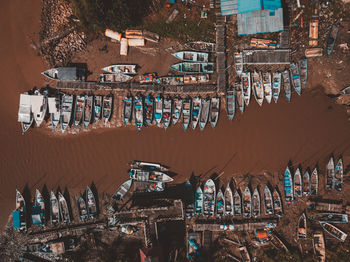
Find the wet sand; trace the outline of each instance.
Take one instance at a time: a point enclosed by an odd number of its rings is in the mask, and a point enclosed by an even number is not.
[[[337,105],[323,93],[322,87],[316,87],[306,91],[299,98],[293,92],[292,103],[288,103],[282,98],[278,104],[265,104],[260,108],[254,100],[243,114],[238,112],[234,121],[230,122],[223,111],[215,130],[209,126],[202,132],[198,130],[184,132],[182,126],[171,127],[166,131],[155,127],[145,128],[139,133],[133,128],[123,128],[103,129],[65,137],[50,136],[43,130],[36,128],[22,136],[17,117],[19,94],[43,83],[40,73],[46,67],[30,46],[30,41],[27,36],[39,32],[40,1],[32,3],[17,0],[4,3],[1,12],[1,32],[3,43],[0,49],[0,63],[2,100],[0,104],[1,125],[0,132],[0,208],[1,212],[0,225],[3,226],[14,206],[16,188],[22,190],[26,185],[33,195],[35,188],[41,188],[45,185],[50,189],[55,189],[82,190],[93,182],[99,191],[111,193],[127,178],[128,163],[135,159],[160,162],[171,167],[172,171],[178,174],[175,178],[175,182],[182,182],[193,173],[201,176],[203,180],[215,173],[225,172],[221,177],[221,181],[226,181],[235,174],[263,175],[266,171],[280,177],[287,164],[291,159],[293,166],[313,167],[317,162],[323,171],[330,154],[334,153],[337,158],[341,153],[347,166],[350,162],[350,126],[344,107]]]

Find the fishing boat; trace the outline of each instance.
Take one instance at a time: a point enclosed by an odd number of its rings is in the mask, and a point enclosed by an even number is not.
[[[254,218],[259,217],[261,212],[260,203],[261,203],[260,200],[260,195],[258,189],[256,188],[253,193],[252,202],[252,215]]]
[[[76,97],[75,105],[74,116],[74,127],[78,127],[80,125],[83,118],[84,113],[85,97],[86,96],[81,95]]]
[[[225,216],[229,215],[233,215],[233,208],[234,204],[233,199],[233,194],[229,184],[228,184],[225,190],[224,195],[224,205],[225,203],[224,214]]]
[[[343,162],[341,158],[340,158],[337,163],[335,169],[334,184],[334,188],[339,191],[342,191],[343,179]]]
[[[52,68],[45,71],[41,73],[43,75],[48,78],[52,80],[69,81],[85,81],[86,77],[87,70],[85,68],[69,67],[59,67],[57,68]]]
[[[251,75],[249,71],[245,72],[243,72],[241,76],[241,80],[243,91],[243,95],[246,107],[247,106],[248,106],[250,101],[251,93]]]
[[[334,223],[348,223],[348,216],[347,214],[339,213],[318,213],[311,217],[311,219],[319,222]]]
[[[290,64],[290,71],[292,83],[294,88],[298,95],[301,95],[301,82],[300,78],[298,62],[295,62]]]
[[[190,97],[186,97],[183,102],[182,115],[182,123],[185,131],[187,130],[190,124],[191,118],[191,108],[192,102]]]
[[[16,191],[16,207],[14,211],[12,212],[13,220],[13,228],[18,230],[21,231],[25,231],[27,230],[26,215],[26,205],[25,200],[21,193],[17,190]]]
[[[93,113],[94,111],[94,116],[93,118],[95,123],[99,121],[101,119],[102,113],[102,105],[103,97],[100,95],[96,95],[98,96],[94,96],[94,108]]]
[[[198,51],[211,52],[215,52],[216,50],[216,44],[214,43],[199,41],[194,41],[196,42],[191,42],[185,43],[185,46],[190,49],[192,49]]]
[[[121,83],[129,81],[133,78],[132,76],[121,73],[102,73],[104,74],[100,74],[99,78],[99,82],[102,83]]]
[[[234,58],[235,70],[238,76],[242,76],[241,75],[243,71],[243,56],[242,52],[241,52],[237,50],[236,52],[235,50]]]
[[[152,95],[151,94],[147,94],[147,95],[144,102],[144,122],[145,126],[147,126],[151,125],[153,121],[154,105],[154,99]]]
[[[246,218],[250,218],[252,215],[252,198],[251,193],[248,187],[246,187],[243,193],[243,217]]]
[[[201,98],[198,96],[192,100],[192,120],[191,118],[192,125],[192,129],[195,129],[198,123],[200,115],[201,109]]]
[[[67,202],[63,195],[59,192],[58,194],[59,208],[61,216],[61,219],[64,224],[70,223],[70,218],[69,211],[68,207]]]
[[[311,191],[310,182],[310,176],[308,171],[307,169],[303,176],[303,194],[307,196],[310,195]]]
[[[311,194],[312,195],[314,196],[318,194],[318,175],[317,168],[315,168],[312,173],[311,176],[310,180]]]
[[[118,64],[116,65],[112,65],[102,68],[102,71],[104,71],[108,73],[120,73],[128,75],[134,75],[137,73],[136,70],[136,65],[132,64]]]
[[[173,181],[173,178],[172,178],[166,174],[160,171],[152,170],[153,171],[149,171],[133,168],[135,169],[130,169],[129,174],[131,179],[133,179],[137,181],[156,182],[168,183]]]
[[[113,105],[113,96],[114,95],[110,94],[106,96],[105,96],[103,100],[103,101],[102,115],[104,124],[106,127],[106,125],[109,121],[111,117]]]
[[[233,212],[234,216],[242,216],[242,204],[241,197],[237,189],[233,197]]]
[[[169,167],[162,165],[158,163],[149,162],[141,161],[137,161],[135,160],[130,164],[132,168],[139,168],[149,170],[159,170],[164,172],[165,171],[169,171]]]
[[[32,126],[33,122],[33,115],[31,105],[31,96],[27,94],[29,93],[23,93],[25,94],[20,94],[20,104],[18,114],[18,121],[19,123],[20,121],[23,134]]]
[[[220,188],[217,194],[216,201],[216,212],[217,216],[222,216],[224,215],[225,207],[225,199],[223,193],[221,189]]]
[[[265,215],[272,215],[274,212],[274,205],[272,195],[270,190],[268,186],[265,186],[264,193],[265,212]]]
[[[293,183],[294,193],[294,197],[297,198],[301,198],[303,194],[303,187],[302,182],[301,173],[299,168],[295,171]]]
[[[302,58],[299,64],[300,68],[299,70],[300,72],[300,78],[302,87],[304,87],[305,88],[307,84],[307,80],[308,74],[307,72],[308,68],[308,62],[307,58],[303,58],[303,60]]]
[[[281,217],[283,213],[283,207],[280,195],[277,189],[278,188],[276,188],[273,193],[273,206],[275,215],[278,215],[276,216]]]
[[[85,102],[83,118],[83,125],[85,129],[86,129],[91,122],[93,113],[93,98],[92,94],[91,96],[86,95],[85,98]]]
[[[142,98],[140,95],[136,95],[134,98],[133,102],[134,104],[134,114],[135,124],[137,128],[138,131],[140,131],[142,127],[143,123],[143,107]]]
[[[331,29],[328,36],[326,47],[326,52],[328,56],[330,56],[334,48],[335,44],[339,29],[337,25],[333,24],[335,25],[332,25]]]
[[[284,186],[285,200],[286,204],[290,204],[294,202],[293,190],[293,186],[292,177],[291,173],[288,167],[287,167],[284,173],[284,178],[283,180]]]
[[[132,182],[134,180],[130,179],[126,181],[115,191],[111,198],[115,201],[119,201],[123,199],[123,198],[127,193],[130,189],[132,184]]]
[[[172,111],[172,101],[170,97],[168,97],[164,99],[163,108],[163,114],[162,121],[164,129],[165,129],[166,131],[169,126],[171,121]]]
[[[192,51],[181,51],[171,54],[178,59],[188,62],[208,62],[208,57],[209,57],[208,53]]]
[[[318,233],[313,235],[314,241],[314,248],[317,259],[321,262],[325,262],[326,260],[325,247],[325,243],[323,233]]]
[[[181,62],[183,63],[178,63],[174,65],[171,65],[170,69],[177,71],[177,72],[195,74],[210,74],[214,72],[214,64],[209,62],[202,63],[196,62],[192,63],[188,62]]]
[[[211,99],[208,96],[207,98],[203,98],[201,102],[201,110],[199,120],[200,130],[204,130],[205,127],[208,121],[210,108]]]
[[[272,96],[275,102],[276,103],[277,103],[279,96],[282,83],[282,74],[279,72],[275,72],[273,73],[272,82]]]
[[[89,219],[90,218],[95,218],[97,214],[97,207],[95,197],[90,187],[87,187],[86,192],[86,202],[88,214]]]
[[[261,73],[254,71],[252,75],[252,87],[255,98],[257,102],[260,106],[262,106],[264,97],[264,91],[263,86],[261,80]]]
[[[235,89],[237,105],[239,109],[241,112],[242,114],[244,110],[245,101],[244,103],[243,87],[241,82],[235,82]]]
[[[235,89],[232,87],[231,87],[226,90],[226,111],[229,119],[232,120],[233,120],[235,113],[235,99],[236,101]]]
[[[185,213],[186,217],[191,218],[195,213],[195,200],[193,188],[189,180],[188,179],[185,183],[184,188],[184,195]]]
[[[331,224],[324,222],[320,222],[321,227],[329,234],[340,241],[343,242],[346,240],[347,236],[347,234],[343,232],[338,228]]]
[[[271,103],[272,97],[272,88],[271,73],[269,72],[264,72],[262,75],[262,79],[264,91],[264,95],[267,102],[270,103]]]
[[[212,99],[211,97],[210,110],[210,117],[209,117],[211,125],[214,128],[217,124],[219,116],[220,108],[220,98],[218,97],[213,97]]]
[[[172,113],[172,124],[175,125],[176,125],[179,120],[181,116],[182,110],[183,102],[181,98],[182,97],[178,97],[174,98]]]
[[[60,119],[60,98],[58,94],[56,96],[52,97],[48,97],[48,105],[50,117],[51,117],[52,129],[55,130],[59,123]]]
[[[155,105],[154,118],[157,125],[158,126],[159,126],[162,120],[163,114],[163,98],[161,94],[159,93],[156,98],[155,101]]]
[[[45,224],[46,219],[45,212],[45,203],[44,199],[42,195],[38,189],[36,189],[34,204],[34,206],[39,206],[40,208],[40,218],[41,224]]]
[[[53,226],[57,225],[60,221],[60,214],[59,203],[57,199],[57,198],[53,192],[52,190],[50,193],[50,217],[51,225]]]
[[[290,79],[289,72],[290,71],[286,70],[282,72],[283,85],[284,93],[287,100],[289,103],[291,100],[291,84]]]
[[[60,111],[60,115],[61,129],[63,133],[65,132],[70,123],[71,119],[72,110],[73,106],[73,95],[69,95],[65,94],[62,97],[62,101]]]
[[[126,125],[130,122],[131,122],[132,115],[133,103],[133,99],[131,95],[127,95],[129,96],[125,96],[123,102],[124,102],[123,115],[124,125]]]
[[[84,199],[80,196],[79,196],[77,200],[77,203],[79,215],[81,221],[85,221],[88,217],[88,214],[86,204]]]
[[[207,216],[213,216],[214,214],[215,206],[216,190],[215,185],[212,179],[208,179],[205,184],[204,186],[203,195],[203,214]]]
[[[202,74],[204,75],[199,74],[197,75],[184,75],[183,77],[183,81],[185,85],[190,84],[204,84],[209,82],[210,78],[209,74]]]
[[[335,172],[334,162],[333,157],[330,157],[330,159],[327,165],[326,170],[326,190],[330,190],[334,188]]]
[[[37,127],[39,127],[44,119],[46,115],[48,105],[47,98],[48,91],[46,90],[42,91],[44,92],[40,92],[37,90],[36,89],[34,95],[32,95],[30,100],[31,102],[31,107],[33,114],[34,120],[36,123]]]
[[[203,192],[200,186],[199,186],[196,191],[195,194],[195,211],[196,215],[200,215],[203,214]]]
[[[298,223],[297,235],[297,239],[306,239],[307,234],[306,233],[307,228],[306,225],[306,217],[304,212],[299,218]]]

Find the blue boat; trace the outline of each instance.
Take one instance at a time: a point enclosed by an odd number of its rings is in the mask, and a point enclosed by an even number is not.
[[[162,120],[163,112],[163,98],[161,94],[158,94],[155,100],[155,101],[154,118],[157,125],[158,126],[159,126]]]
[[[288,167],[287,167],[284,174],[284,178],[283,181],[284,185],[285,201],[288,204],[290,204],[294,202],[293,191],[293,187],[292,176],[290,171]]]
[[[127,125],[130,121],[131,123],[132,112],[132,108],[133,100],[132,96],[126,96],[123,101],[124,103],[124,107],[123,114],[124,124]]]
[[[292,83],[294,88],[298,95],[301,95],[301,83],[298,64],[297,62],[290,64],[290,71]]]
[[[13,218],[13,228],[18,230],[21,231],[26,231],[27,227],[26,218],[26,207],[25,200],[21,193],[17,190],[16,191],[16,208],[13,212],[12,214]]]
[[[145,126],[148,126],[152,124],[153,120],[154,103],[154,99],[152,95],[150,94],[149,93],[146,97],[144,104],[144,122]]]
[[[45,223],[45,206],[44,199],[38,189],[36,189],[35,197],[34,201],[34,205],[32,207],[32,222],[33,224],[42,225]]]

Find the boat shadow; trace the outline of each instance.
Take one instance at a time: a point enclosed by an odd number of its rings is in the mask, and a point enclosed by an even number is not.
[[[96,186],[94,182],[93,181],[90,185],[90,188],[91,190],[94,195],[96,204],[96,207],[97,217],[100,213],[100,204],[98,191]],[[86,189],[85,192],[84,199],[86,199]]]
[[[32,224],[31,214],[32,210],[32,200],[31,191],[28,185],[29,184],[25,184],[25,185],[21,192],[22,192],[22,195],[25,201],[25,213],[26,211],[25,217],[28,229]]]
[[[42,188],[41,193],[44,200],[45,210],[45,215],[44,213],[45,221],[49,221],[50,219],[50,193],[48,189],[46,184],[44,184],[44,186]]]
[[[63,194],[64,197],[67,203],[68,207],[68,209],[71,220],[74,220],[74,216],[73,214],[71,200],[69,191],[67,187],[65,187]]]

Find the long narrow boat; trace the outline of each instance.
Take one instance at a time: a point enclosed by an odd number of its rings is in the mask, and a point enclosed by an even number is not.
[[[297,170],[295,172],[293,181],[294,193],[295,198],[301,198],[303,194],[303,187],[301,173],[299,168],[297,168]]]
[[[62,195],[60,191],[58,194],[59,208],[62,222],[65,224],[70,223],[70,216],[68,207],[67,202],[63,195]]]
[[[234,58],[235,70],[238,76],[242,76],[241,75],[243,71],[243,53],[237,50],[234,54]]]
[[[97,96],[94,96],[94,108],[93,113],[94,111],[94,116],[93,118],[95,123],[99,121],[101,119],[102,113],[102,106],[103,96],[99,95],[95,95]]]
[[[335,169],[334,184],[334,188],[339,191],[342,191],[343,183],[343,162],[341,158],[340,158],[337,163]]]
[[[233,194],[229,184],[228,184],[225,190],[224,195],[224,205],[225,203],[224,214],[225,216],[229,215],[233,215]]]
[[[208,53],[192,51],[180,51],[178,52],[172,54],[172,55],[177,58],[183,61],[192,62],[208,62],[208,57],[209,57]]]
[[[83,125],[85,129],[86,129],[91,122],[93,113],[93,97],[92,95],[88,96],[89,95],[85,96],[84,114],[83,115]]]
[[[205,127],[208,121],[210,108],[211,99],[208,96],[207,98],[203,98],[201,102],[201,110],[199,120],[200,130],[204,130]]]
[[[169,97],[168,97],[164,99],[163,108],[163,116],[162,121],[164,129],[167,130],[171,122],[172,110],[172,99]]]
[[[213,128],[217,125],[218,120],[220,111],[220,97],[213,97],[212,99],[211,97],[210,110],[209,117],[210,123]]]
[[[290,72],[286,69],[282,74],[283,84],[284,93],[287,100],[289,103],[291,100],[291,83],[289,73]]]
[[[237,189],[235,193],[234,192],[233,201],[233,212],[234,216],[242,216],[242,204],[241,197]]]
[[[260,106],[262,106],[264,97],[264,91],[263,86],[261,80],[261,73],[254,71],[252,75],[252,85],[253,93],[257,102]]]
[[[60,98],[59,94],[58,94],[53,97],[48,97],[48,105],[50,117],[51,117],[52,129],[55,130],[59,123],[60,119]]]
[[[275,103],[277,103],[279,96],[281,88],[282,82],[282,74],[279,72],[275,72],[273,73],[272,82],[272,96],[274,100]]]
[[[330,157],[330,159],[327,165],[326,170],[326,190],[330,190],[334,188],[334,184],[335,172],[334,162],[333,157]]]
[[[37,90],[36,89],[34,95],[31,96],[31,101],[32,109],[34,120],[36,123],[37,127],[39,127],[45,118],[47,111],[48,103],[47,99],[48,91],[46,90],[42,91],[44,92],[40,92]]]
[[[81,221],[85,221],[88,217],[88,213],[86,203],[84,199],[80,196],[79,196],[77,200],[78,211],[79,215]]]
[[[327,261],[326,260],[326,251],[324,238],[323,233],[316,233],[313,235],[314,243],[314,248],[318,261],[323,262]]]
[[[307,84],[308,70],[307,72],[308,68],[308,62],[307,58],[303,58],[303,60],[302,58],[299,64],[300,70],[299,68],[300,74],[300,78],[302,86],[303,87],[305,88]]]
[[[198,75],[184,75],[183,78],[183,84],[186,85],[205,84],[209,82],[210,78],[209,74],[200,74]],[[175,85],[179,85],[177,82]]]
[[[241,261],[246,262],[251,262],[251,259],[248,251],[246,246],[240,246],[239,248],[239,252],[242,259]]]
[[[235,89],[232,87],[231,87],[226,90],[226,111],[229,119],[232,120],[233,120],[235,113],[235,99],[236,101]]]
[[[246,218],[250,218],[252,215],[252,198],[251,193],[248,187],[246,187],[243,193],[243,217]]]
[[[121,73],[102,73],[104,74],[100,74],[99,78],[99,82],[104,83],[121,83],[129,81],[133,78],[132,76]]]
[[[223,193],[221,189],[220,188],[217,194],[216,201],[216,215],[218,216],[222,216],[224,215],[225,207],[225,199]]]
[[[62,100],[60,112],[60,117],[61,129],[63,133],[65,132],[70,123],[71,119],[72,110],[73,104],[73,95],[69,95],[65,94],[62,96]]]
[[[306,239],[307,235],[306,230],[307,230],[306,221],[306,217],[304,212],[299,218],[298,222],[297,231],[297,239]]]
[[[162,94],[159,93],[156,98],[155,101],[155,103],[154,118],[157,125],[158,126],[159,126],[162,120],[163,114],[163,99]]]
[[[147,94],[147,95],[144,102],[144,122],[145,126],[147,126],[151,125],[153,121],[154,107],[154,99],[152,95],[151,94]]]
[[[40,206],[40,219],[42,224],[45,224],[46,220],[45,211],[45,203],[44,199],[42,195],[38,189],[36,189],[34,205],[36,206]]]
[[[292,176],[290,171],[288,167],[287,167],[284,173],[284,178],[283,180],[284,186],[285,200],[286,204],[290,204],[294,202],[293,187]]]
[[[301,95],[301,82],[300,78],[298,62],[295,62],[290,64],[290,71],[292,83],[294,88],[298,95]]]
[[[216,50],[216,44],[214,43],[199,41],[194,41],[196,42],[191,42],[185,43],[185,45],[187,48],[199,51],[210,52],[215,52]]]
[[[340,241],[343,242],[346,240],[347,236],[347,234],[343,232],[338,228],[331,224],[324,222],[320,222],[321,227],[329,234]]]
[[[83,119],[84,111],[85,100],[85,96],[81,95],[76,97],[75,105],[74,116],[74,127],[78,127],[81,123]]]
[[[185,131],[187,130],[190,124],[191,118],[191,108],[192,102],[190,97],[186,97],[183,102],[182,115],[182,123]]]
[[[311,195],[316,196],[314,195],[318,195],[318,173],[317,168],[314,168],[314,169],[311,175],[310,181]]]
[[[128,75],[133,75],[137,73],[136,70],[136,65],[132,64],[115,64],[117,65],[112,65],[102,68],[102,70],[108,73],[122,73]]]
[[[172,124],[175,126],[181,117],[183,102],[181,97],[176,97],[173,102],[172,117]]]
[[[276,216],[281,217],[283,214],[283,207],[280,195],[276,187],[273,193],[273,202],[274,212]]]
[[[60,221],[60,214],[59,203],[57,198],[53,192],[52,190],[50,193],[50,217],[51,225],[53,226],[57,225]]]
[[[123,102],[124,103],[123,110],[123,117],[124,125],[126,125],[131,122],[132,115],[133,109],[133,97],[130,95],[126,96],[125,95]]]
[[[12,214],[13,218],[13,228],[14,228],[20,231],[25,231],[27,230],[26,215],[26,205],[25,200],[21,193],[17,190],[16,191],[16,205],[15,209]]]
[[[158,163],[151,162],[139,161],[135,160],[129,165],[133,168],[137,168],[149,170],[159,170],[164,172],[165,171],[169,171],[169,167],[162,165]]]
[[[328,36],[326,48],[326,52],[328,56],[330,56],[334,48],[335,44],[339,29],[337,25],[333,24],[335,25],[332,25],[331,29]]]
[[[188,179],[185,183],[184,188],[184,195],[185,213],[186,217],[191,218],[195,213],[195,200],[194,193],[192,185]]]
[[[126,181],[115,191],[111,198],[115,201],[119,201],[123,199],[123,198],[127,193],[130,189],[132,184],[132,182],[134,180],[130,179]]]
[[[308,171],[307,169],[303,176],[303,194],[307,196],[310,195],[311,191],[310,182],[310,176]]]
[[[21,124],[22,132],[23,134],[32,126],[33,122],[33,116],[31,104],[31,96],[27,94],[29,93],[23,93],[25,94],[20,94],[20,104],[18,114],[18,122],[22,123]]]
[[[195,194],[195,211],[196,215],[200,215],[203,214],[203,192],[200,186],[199,186],[196,191]]]
[[[110,94],[106,96],[105,96],[103,100],[103,108],[102,115],[104,124],[106,127],[106,125],[110,120],[112,112],[113,106],[113,96],[114,95]]]
[[[173,178],[172,178],[163,172],[159,171],[151,170],[153,171],[147,171],[134,168],[136,169],[131,169],[129,172],[130,178],[136,180],[136,181],[151,182],[160,182],[165,183],[172,182],[173,180]]]
[[[311,219],[319,222],[334,223],[347,223],[349,222],[347,214],[339,213],[316,213],[315,215],[311,217]]]
[[[241,82],[235,82],[234,87],[235,85],[235,89],[237,105],[242,114],[244,110],[244,104],[245,106],[243,91],[243,86]]]
[[[174,65],[171,65],[170,68],[175,71],[183,73],[198,74],[202,74],[202,73],[206,74],[210,74],[214,72],[214,64],[209,62],[201,63],[203,62],[192,62],[194,63],[186,62],[181,62],[183,63],[178,63]]]
[[[260,216],[261,212],[260,199],[260,195],[258,189],[256,188],[253,193],[252,202],[252,216],[255,218]]]
[[[248,106],[250,101],[251,93],[251,73],[248,71],[242,73],[241,80],[243,91],[243,95],[246,107],[247,106]]]
[[[89,219],[90,218],[95,218],[97,214],[97,207],[95,197],[90,187],[87,187],[86,192],[86,202],[88,214]]]
[[[134,104],[134,118],[135,124],[137,128],[138,131],[140,131],[142,127],[143,123],[143,107],[142,98],[140,95],[136,95],[134,98],[133,102]]]
[[[192,113],[191,117],[192,129],[194,130],[196,127],[199,121],[200,114],[201,110],[201,98],[198,96],[192,100]]]
[[[270,190],[268,186],[266,184],[264,191],[264,197],[265,211],[265,215],[273,215],[274,213],[274,205],[272,195]]]
[[[264,72],[262,75],[262,81],[264,90],[264,94],[265,98],[268,103],[271,103],[272,97],[272,88],[271,73],[269,72]]]
[[[203,214],[207,216],[212,216],[214,215],[215,207],[216,190],[215,185],[212,179],[208,179],[205,184],[204,186],[203,195]]]

